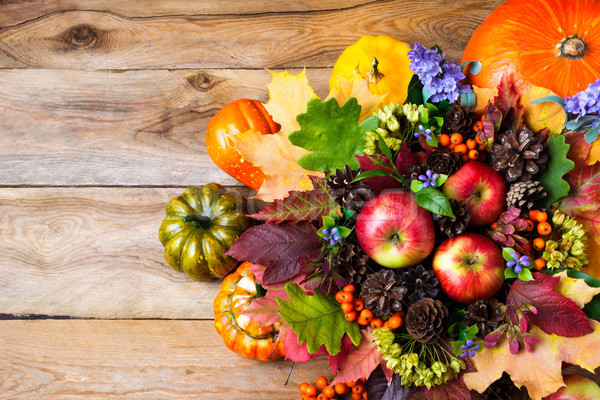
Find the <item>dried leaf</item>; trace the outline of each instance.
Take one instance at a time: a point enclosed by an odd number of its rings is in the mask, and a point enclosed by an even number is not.
[[[572,191],[568,198],[562,202],[560,208],[574,212],[578,214],[598,210],[600,207],[600,162],[590,166],[584,166],[578,170],[574,169],[566,177]]]
[[[552,334],[548,335],[535,326],[531,330],[531,334],[540,340],[533,347],[533,352],[522,351],[516,354],[511,354],[509,350],[509,342],[503,338],[495,348],[485,348],[471,359],[478,371],[464,374],[463,378],[467,388],[483,393],[490,384],[501,377],[503,372],[507,372],[517,387],[526,387],[532,400],[540,400],[565,385],[562,376],[562,362],[575,364],[591,372],[600,365],[600,354],[597,350],[600,346],[600,323],[596,321],[590,321],[594,331],[590,334],[573,338],[568,338]]]
[[[534,131],[538,131],[547,128],[549,132],[556,134],[561,134],[567,117],[566,113],[561,105],[553,102],[545,102],[533,104],[530,103],[543,97],[555,95],[551,90],[529,84],[525,90],[520,100],[520,105],[524,106],[524,119],[527,126]]]
[[[250,215],[252,218],[276,223],[286,221],[297,223],[301,221],[315,221],[319,220],[324,216],[330,215],[333,212],[339,215],[340,211],[339,206],[330,195],[327,184],[324,178],[309,176],[312,182],[313,190],[305,191],[293,191],[286,197],[282,200],[275,200],[274,204],[266,207],[257,214]]]
[[[530,313],[526,314],[528,322],[536,325],[546,333],[550,334],[554,333],[562,336],[573,337],[584,335],[592,332],[588,318],[576,303],[552,289],[559,283],[560,278],[540,273],[533,273],[535,280],[531,281],[516,280],[512,285],[507,298],[507,304],[515,305],[519,308],[526,304],[533,306],[537,309],[537,314]],[[518,322],[514,317],[512,323],[517,324]]]
[[[368,377],[375,368],[382,363],[382,354],[377,350],[377,346],[373,339],[373,335],[369,332],[362,330],[362,339],[359,346],[350,351],[341,369],[334,379],[332,385],[345,382],[349,380],[357,380],[363,377]]]
[[[276,122],[281,125],[281,129],[286,135],[300,128],[296,120],[296,115],[306,112],[308,101],[313,98],[317,98],[308,81],[305,69],[300,74],[293,75],[286,71],[279,73],[273,71],[269,71],[272,76],[272,81],[268,86],[270,97],[269,103],[265,104],[266,109]]]
[[[505,73],[497,86],[498,94],[493,100],[493,104],[502,112],[504,118],[503,122],[503,126],[506,126],[511,129],[516,130],[523,124],[524,107],[520,103],[520,94],[516,89],[512,80],[512,77]]]
[[[245,231],[231,247],[226,254],[242,261],[249,261],[254,264],[260,264],[266,267],[263,278],[264,284],[272,284],[288,280],[299,274],[302,266],[298,261],[299,257],[310,253],[322,247],[322,241],[316,233],[316,229],[309,221],[296,224],[286,223],[276,224],[268,223],[252,227]]]
[[[264,201],[271,201],[285,197],[289,191],[296,190],[304,191],[313,189],[309,176],[323,176],[322,173],[306,170],[297,165],[297,159],[309,153],[307,151],[292,144],[287,137],[287,133],[282,130],[274,134],[263,135],[253,130],[248,131],[231,137],[236,150],[247,160],[256,166],[260,167],[266,177],[255,198]]]
[[[566,143],[570,145],[570,148],[567,156],[570,160],[574,161],[575,165],[574,170],[576,171],[582,168],[586,165],[586,159],[591,150],[592,144],[585,142],[585,132],[578,132],[570,131],[563,134],[565,135]]]
[[[346,101],[353,97],[357,99],[358,103],[361,107],[360,116],[358,122],[360,123],[370,116],[374,114],[385,102],[386,95],[381,95],[373,94],[369,87],[369,82],[367,76],[362,76],[357,69],[352,74],[346,77],[339,77],[337,85],[332,88],[330,93],[326,100],[331,98],[335,98],[341,107]]]
[[[591,301],[593,297],[600,293],[600,288],[591,287],[582,279],[576,279],[568,277],[566,270],[553,276],[560,278],[560,282],[555,286],[554,291],[572,300],[578,307],[583,308],[587,303]]]

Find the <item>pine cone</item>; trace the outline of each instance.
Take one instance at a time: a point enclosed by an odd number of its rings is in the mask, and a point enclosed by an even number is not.
[[[407,289],[401,286],[402,280],[400,275],[389,269],[385,269],[368,275],[361,288],[360,297],[365,299],[365,308],[371,310],[375,316],[380,317],[402,310],[402,303],[403,297]]]
[[[503,373],[502,377],[494,382],[484,391],[483,396],[486,400],[525,400],[529,399],[526,389],[524,387],[520,389],[516,387],[507,373]]]
[[[407,312],[405,318],[405,326],[407,331],[413,338],[419,342],[429,344],[435,343],[445,333],[446,325],[446,319],[448,315],[448,310],[441,301],[427,298],[417,302],[410,307]]]
[[[500,308],[501,307],[494,307],[491,303],[486,300],[480,300],[469,305],[466,310],[466,314],[463,323],[469,327],[473,325],[477,325],[479,334],[482,336],[486,336],[498,328],[504,320],[504,316]]]
[[[373,189],[362,180],[350,184],[351,181],[358,175],[359,171],[353,171],[347,164],[343,170],[338,169],[328,178],[327,183],[331,196],[342,208],[347,210],[358,211],[370,200],[375,197]]]
[[[449,238],[464,233],[470,221],[470,215],[467,211],[467,203],[464,201],[460,201],[452,199],[448,199],[453,212],[454,217],[450,217],[439,215],[440,216],[435,215],[437,228]]]
[[[418,180],[419,175],[425,175],[427,170],[431,169],[429,165],[427,163],[424,163],[420,164],[415,164],[411,165],[407,168],[407,172],[406,175],[408,179],[407,179],[409,183],[413,181],[414,180]]]
[[[509,182],[519,181],[527,181],[531,180],[533,176],[544,169],[547,158],[543,135],[537,135],[527,128],[523,128],[518,131],[509,130],[499,135],[499,140],[492,145],[491,151],[493,168],[505,175],[505,179]]]
[[[417,265],[419,266],[409,268],[408,270],[402,273],[402,285],[406,290],[405,299],[409,304],[413,304],[420,300],[427,298],[433,298],[437,297],[440,291],[439,286],[439,282],[433,270],[426,270],[423,265]]]
[[[507,207],[514,206],[522,211],[528,211],[534,208],[536,202],[546,197],[547,195],[540,181],[529,181],[527,182],[518,182],[511,185],[507,195]]]
[[[370,268],[368,265],[370,259],[362,249],[358,243],[354,231],[351,235],[343,241],[337,253],[331,258],[331,265],[344,280],[348,284],[352,284],[357,285],[365,281]]]
[[[460,154],[455,152],[440,150],[433,150],[429,155],[427,159],[427,163],[432,171],[437,173],[442,174],[450,175],[458,170],[462,164],[462,158]]]
[[[468,106],[462,106],[454,102],[444,118],[444,122],[442,128],[442,133],[451,134],[457,132],[462,134],[465,138],[474,136],[475,133],[472,128],[475,121],[475,117]]]

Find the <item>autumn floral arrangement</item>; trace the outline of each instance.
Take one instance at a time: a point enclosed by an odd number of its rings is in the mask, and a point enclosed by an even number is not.
[[[474,60],[459,65],[445,58],[441,48],[409,45],[387,36],[366,36],[345,50],[334,66],[328,99],[318,99],[304,74],[272,73],[269,103],[241,99],[224,107],[211,121],[207,134],[208,152],[218,166],[258,192],[247,202],[216,184],[190,189],[170,202],[160,233],[168,263],[199,280],[225,276],[215,303],[215,326],[229,348],[251,359],[273,360],[280,357],[302,363],[323,355],[329,360],[332,375],[299,385],[301,399],[360,398],[393,400],[408,399],[419,390],[429,399],[471,399],[472,389],[490,398],[516,398],[526,390],[531,399],[552,399],[571,390],[600,395],[600,387],[587,378],[561,375],[563,364],[574,364],[593,372],[600,364],[600,286],[597,251],[599,241],[600,173],[596,147],[600,106],[600,80],[565,98],[530,82],[524,86],[507,73],[493,87],[481,88],[467,82],[486,65]],[[267,202],[259,211],[255,199]]]

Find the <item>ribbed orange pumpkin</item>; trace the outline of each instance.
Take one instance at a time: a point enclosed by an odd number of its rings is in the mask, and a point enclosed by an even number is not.
[[[220,291],[216,297],[213,306],[215,317],[215,328],[222,338],[226,346],[231,350],[249,359],[256,359],[264,361],[272,361],[284,356],[284,341],[277,338],[278,332],[278,323],[273,325],[262,325],[242,314],[241,311],[245,310],[256,296],[257,291],[255,277],[251,270],[250,262],[243,262],[235,272],[230,274],[223,280]]]
[[[468,82],[480,87],[495,87],[505,72],[512,73],[517,89],[523,90],[528,83],[547,88],[564,98],[583,90],[600,76],[600,0],[508,0],[489,15],[473,34],[464,52],[463,61],[480,60],[484,65],[479,75],[468,75]]]

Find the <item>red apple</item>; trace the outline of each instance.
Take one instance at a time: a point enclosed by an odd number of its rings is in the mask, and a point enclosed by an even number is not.
[[[410,192],[398,191],[389,191],[381,194],[368,202],[357,216],[355,227],[359,244],[368,256],[381,265],[390,268],[403,268],[413,266],[424,260],[433,250],[435,239],[435,232],[431,213],[417,205],[414,195]]]
[[[451,299],[464,304],[470,303],[493,296],[502,286],[504,279],[505,262],[500,248],[490,239],[480,234],[474,233],[466,233],[446,240],[438,247],[433,258],[433,269],[442,289]]]
[[[596,400],[600,399],[600,387],[597,383],[590,379],[579,375],[567,375],[563,377],[566,387],[563,387],[556,392],[544,398],[544,400]]]
[[[507,186],[502,176],[489,165],[476,161],[469,161],[462,166],[459,170],[448,178],[443,187],[443,191],[448,197],[453,199],[467,202],[467,210],[471,217],[470,224],[474,226],[481,226],[490,224],[497,220],[504,209],[506,202]]]

